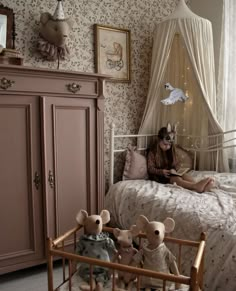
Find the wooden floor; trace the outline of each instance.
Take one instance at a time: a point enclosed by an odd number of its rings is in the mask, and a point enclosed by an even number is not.
[[[0,290],[3,291],[46,291],[48,290],[47,285],[47,266],[45,265],[42,265],[38,266],[22,270],[11,273],[0,275]],[[56,286],[61,282],[62,275],[61,264],[60,262],[56,262],[55,265],[54,274],[54,278]]]

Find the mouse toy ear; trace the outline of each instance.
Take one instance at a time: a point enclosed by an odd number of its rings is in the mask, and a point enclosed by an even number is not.
[[[136,224],[136,230],[145,231],[146,226],[148,225],[149,221],[144,215],[140,215],[137,219]]]
[[[165,226],[165,232],[168,233],[172,232],[174,230],[175,226],[175,222],[171,217],[170,219],[169,217],[165,219],[163,223]]]
[[[114,236],[115,236],[117,239],[120,234],[121,230],[118,228],[114,228],[113,231]]]
[[[110,220],[110,214],[108,210],[102,210],[100,214],[101,218],[102,218],[102,222],[103,224],[107,224]]]
[[[135,225],[132,225],[130,228],[130,231],[133,237],[139,236],[137,235],[140,233],[140,229]]]
[[[84,225],[86,220],[88,216],[88,214],[86,210],[80,210],[76,217],[76,220],[79,225]]]

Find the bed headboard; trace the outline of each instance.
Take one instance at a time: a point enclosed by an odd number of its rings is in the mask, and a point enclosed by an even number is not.
[[[223,133],[202,137],[191,135],[176,134],[176,143],[181,145],[185,149],[193,154],[193,169],[197,169],[197,157],[199,153],[214,153],[215,165],[215,171],[219,171],[219,164],[220,154],[223,152],[227,152],[227,150],[232,150],[232,155],[233,163],[235,163],[235,169],[236,167],[236,158],[234,158],[236,155],[236,130],[231,130]],[[113,185],[114,181],[115,155],[116,153],[123,152],[127,149],[127,147],[132,139],[132,144],[137,145],[137,150],[141,151],[145,151],[149,146],[150,142],[153,138],[157,138],[157,134],[129,134],[115,135],[115,124],[112,124],[110,128],[110,172],[109,185]],[[127,140],[126,144],[125,142],[120,142],[118,148],[115,142],[119,139]],[[138,144],[138,140],[142,140]]]

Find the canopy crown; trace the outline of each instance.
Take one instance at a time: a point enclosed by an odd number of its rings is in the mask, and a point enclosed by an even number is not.
[[[179,2],[175,9],[173,13],[164,19],[164,21],[174,19],[184,18],[197,19],[202,19],[201,17],[191,11],[187,5],[185,1],[186,0],[179,0]]]

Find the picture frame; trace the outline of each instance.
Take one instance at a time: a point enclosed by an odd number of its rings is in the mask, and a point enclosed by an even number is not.
[[[15,49],[15,35],[16,37],[15,28],[15,15],[12,9],[1,4],[0,5],[0,46],[1,44],[4,48],[11,49]]]
[[[94,25],[95,45],[95,68],[97,73],[103,74],[111,76],[111,80],[115,81],[126,82],[131,82],[131,56],[130,58],[131,50],[131,41],[130,30],[96,24]]]

